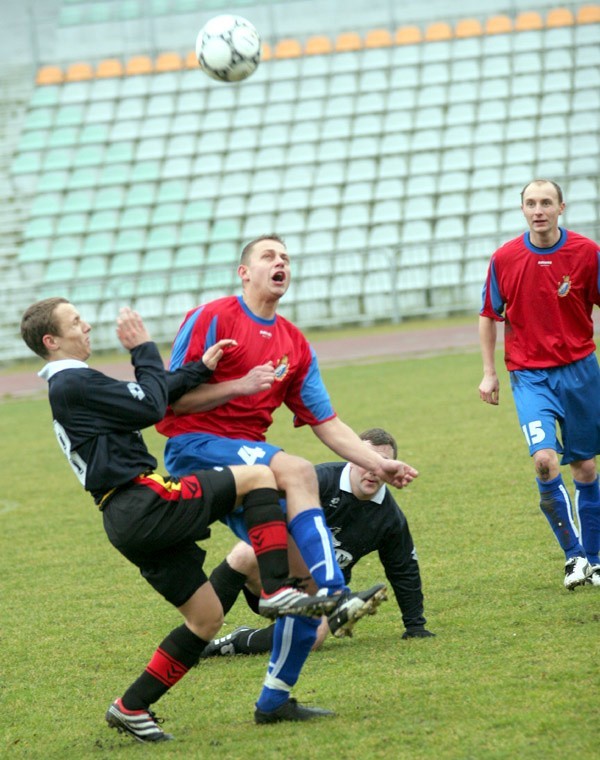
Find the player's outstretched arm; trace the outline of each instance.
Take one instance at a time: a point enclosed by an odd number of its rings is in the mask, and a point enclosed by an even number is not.
[[[395,460],[386,459],[364,445],[364,443],[354,431],[339,418],[335,417],[323,423],[312,427],[313,432],[325,445],[341,457],[375,473],[388,483],[398,488],[403,488],[418,476],[418,471],[409,464]]]

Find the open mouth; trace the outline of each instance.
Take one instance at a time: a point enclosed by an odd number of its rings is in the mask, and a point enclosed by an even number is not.
[[[284,272],[280,271],[274,274],[272,278],[273,281],[279,283],[283,283],[285,280],[285,276]]]

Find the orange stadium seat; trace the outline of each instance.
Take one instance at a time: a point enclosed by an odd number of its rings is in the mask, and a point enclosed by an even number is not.
[[[493,16],[487,19],[485,25],[485,32],[488,34],[502,34],[510,32],[513,30],[512,20],[507,15],[496,15],[498,16]]]
[[[466,18],[468,19],[462,19],[457,22],[455,28],[455,36],[458,38],[462,38],[476,36],[480,36],[483,31],[480,21],[476,19]]]
[[[271,45],[263,42],[261,46],[261,61],[271,60],[273,57],[273,51]]]
[[[574,19],[572,11],[566,8],[556,8],[549,11],[546,17],[546,27],[559,27],[573,25]]]
[[[64,78],[63,72],[61,68],[57,66],[43,66],[38,71],[36,77],[36,83],[39,85],[44,85],[61,83]]]
[[[335,50],[340,52],[360,50],[362,47],[362,41],[360,35],[356,32],[344,32],[337,35],[335,43]]]
[[[393,43],[392,35],[388,29],[372,29],[365,34],[365,48],[378,48],[391,46]]]
[[[332,52],[333,47],[330,37],[323,35],[316,35],[308,38],[304,47],[304,53],[307,55],[311,55],[326,54]]]
[[[278,59],[294,58],[302,55],[302,47],[299,41],[294,38],[285,38],[276,43],[274,53],[274,57]]]
[[[543,28],[544,24],[541,15],[537,12],[532,11],[528,12],[523,12],[518,14],[515,21],[514,28],[517,31],[524,31],[535,30]]]
[[[91,64],[84,62],[78,62],[69,65],[65,75],[65,81],[80,81],[92,79],[95,76]]]
[[[125,72],[128,75],[135,75],[152,73],[153,69],[153,63],[150,57],[145,55],[139,55],[133,57],[127,61]]]
[[[444,22],[436,22],[427,26],[425,34],[425,40],[430,41],[438,41],[452,38],[453,34],[450,25]]]
[[[180,55],[175,52],[166,52],[161,54],[156,58],[155,65],[155,72],[161,72],[174,71],[182,69],[184,64]]]
[[[396,44],[401,45],[406,45],[418,43],[422,41],[422,36],[421,29],[417,26],[401,26],[396,31],[394,37]]]
[[[111,58],[112,59],[104,59],[99,62],[96,68],[96,77],[101,78],[110,78],[122,76],[124,72],[122,63],[120,60]]]
[[[577,12],[577,23],[581,24],[594,23],[600,22],[600,5],[595,4],[580,7]]]
[[[199,64],[194,50],[190,50],[185,56],[183,60],[185,67],[191,69],[198,68]]]

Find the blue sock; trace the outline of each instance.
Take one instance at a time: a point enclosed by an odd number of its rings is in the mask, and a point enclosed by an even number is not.
[[[595,565],[600,563],[599,553],[600,549],[600,486],[598,476],[593,483],[584,483],[574,480],[576,509],[580,527],[582,543],[589,563]]]
[[[580,542],[578,533],[573,520],[570,500],[561,475],[547,482],[543,482],[536,478],[537,483],[541,498],[540,507],[547,519],[567,559],[577,556],[584,556],[584,552]]]
[[[267,673],[261,693],[256,703],[257,708],[265,712],[271,712],[275,710],[288,700],[290,691],[297,681],[301,670],[313,646],[320,620],[303,617],[295,617],[288,616],[277,619],[274,630],[272,651]]]
[[[343,575],[336,558],[331,533],[325,521],[323,510],[319,507],[308,509],[296,515],[288,524],[288,529],[298,548],[315,582],[320,589],[325,588],[331,591],[340,591],[346,588]]]

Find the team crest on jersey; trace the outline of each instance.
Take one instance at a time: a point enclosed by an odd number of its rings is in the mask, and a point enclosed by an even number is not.
[[[289,369],[289,359],[287,355],[284,355],[278,362],[275,368],[275,381],[282,381],[288,373]]]
[[[565,297],[570,292],[571,288],[571,284],[570,277],[567,275],[563,276],[563,281],[559,284],[558,291],[558,297]]]

